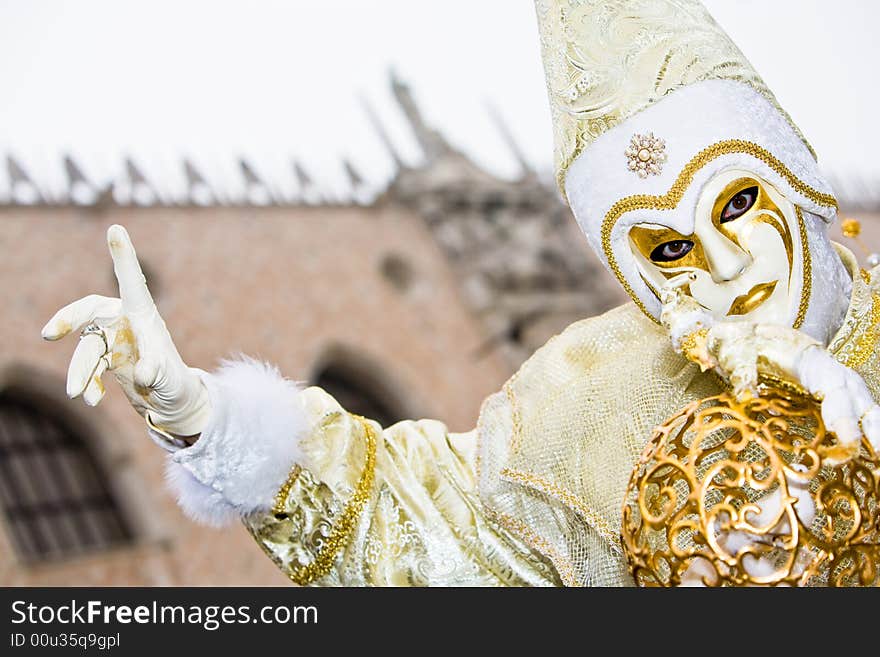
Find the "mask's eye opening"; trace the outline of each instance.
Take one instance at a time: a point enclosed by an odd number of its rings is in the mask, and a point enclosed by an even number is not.
[[[726,223],[735,220],[742,216],[752,208],[757,200],[759,192],[758,186],[751,186],[736,193],[728,202],[723,209],[720,215],[720,223]]]
[[[680,259],[686,256],[694,248],[694,242],[689,240],[673,240],[661,244],[654,248],[650,255],[651,260],[655,262],[672,262]]]

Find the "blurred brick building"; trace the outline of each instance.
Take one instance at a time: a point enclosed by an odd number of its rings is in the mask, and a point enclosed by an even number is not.
[[[245,193],[233,201],[216,193],[190,162],[182,164],[189,191],[184,201],[165,202],[133,162],[125,162],[125,178],[99,190],[85,177],[73,159],[64,160],[69,189],[64,199],[47,199],[39,184],[12,156],[6,159],[12,197],[0,210],[0,304],[5,310],[0,342],[0,585],[205,585],[281,584],[286,582],[241,527],[212,531],[185,520],[163,483],[164,454],[145,437],[144,426],[108,376],[108,395],[92,410],[64,396],[66,367],[76,338],[49,345],[40,339],[40,328],[59,307],[89,293],[117,295],[104,235],[109,224],[120,223],[129,228],[158,305],[187,363],[210,370],[220,358],[242,352],[276,363],[288,377],[323,385],[350,409],[390,423],[399,418],[435,417],[457,431],[473,427],[482,399],[497,389],[527,355],[571,322],[622,302],[621,292],[596,261],[552,185],[540,180],[523,161],[519,180],[500,180],[477,167],[425,124],[406,87],[396,79],[391,87],[424,157],[420,166],[404,166],[377,118],[373,124],[398,166],[398,174],[381,194],[364,193],[360,174],[345,163],[351,183],[350,202],[325,202],[302,164],[293,168],[302,192],[300,202],[281,201],[245,161],[239,162]]]

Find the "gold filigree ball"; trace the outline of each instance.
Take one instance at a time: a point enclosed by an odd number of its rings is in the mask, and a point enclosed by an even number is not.
[[[834,434],[826,432],[816,401],[777,390],[764,390],[760,396],[739,404],[728,393],[694,402],[657,427],[630,479],[623,508],[622,542],[634,580],[642,586],[710,585],[784,585],[879,586],[880,578],[880,460],[865,440],[856,454],[849,459]]]

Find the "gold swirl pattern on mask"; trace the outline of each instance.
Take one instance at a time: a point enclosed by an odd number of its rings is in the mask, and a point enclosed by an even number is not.
[[[819,205],[836,208],[838,204],[833,195],[820,192],[798,178],[774,155],[760,146],[747,140],[733,139],[716,143],[702,150],[686,164],[666,194],[659,196],[642,194],[626,197],[616,202],[606,214],[603,220],[600,232],[602,247],[611,269],[624,289],[643,313],[653,321],[659,324],[635,292],[623,273],[612,250],[611,238],[614,225],[626,213],[637,210],[674,210],[684,195],[697,172],[711,161],[725,155],[737,153],[750,155],[763,162],[785,179],[792,188]],[[811,289],[811,277],[806,274],[812,267],[807,265],[808,249],[806,241],[806,229],[800,211],[799,220],[804,257],[804,292],[798,314],[802,323]]]
[[[768,187],[774,187],[769,183],[753,177],[746,177],[737,180],[728,185],[715,201],[712,212],[712,222],[718,230],[739,247],[743,248],[737,235],[732,229],[731,223],[725,223],[721,221],[724,206],[737,194],[744,191],[750,187],[756,187],[760,190],[754,205],[745,216],[754,215],[754,221],[768,225],[777,231],[783,241],[788,259],[789,271],[793,269],[793,243],[789,229],[783,217],[783,213],[767,191]]]

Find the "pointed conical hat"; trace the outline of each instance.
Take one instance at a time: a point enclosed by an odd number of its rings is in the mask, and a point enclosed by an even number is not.
[[[735,168],[751,171],[766,180],[807,215],[802,235],[810,250],[818,240],[806,234],[835,219],[838,205],[808,143],[742,53],[697,0],[535,0],[555,136],[556,168],[559,183],[587,240],[638,306],[656,321],[661,309],[656,295],[642,279],[627,236],[632,225],[647,223],[665,225],[684,235],[692,234],[697,201],[702,186],[721,170]]]
[[[769,89],[739,49],[698,0],[536,0],[542,54],[553,121],[556,172],[561,183],[571,162],[599,136],[676,90],[705,80],[729,80],[748,85],[773,105],[782,115],[805,145],[809,146],[796,126],[782,109]]]

